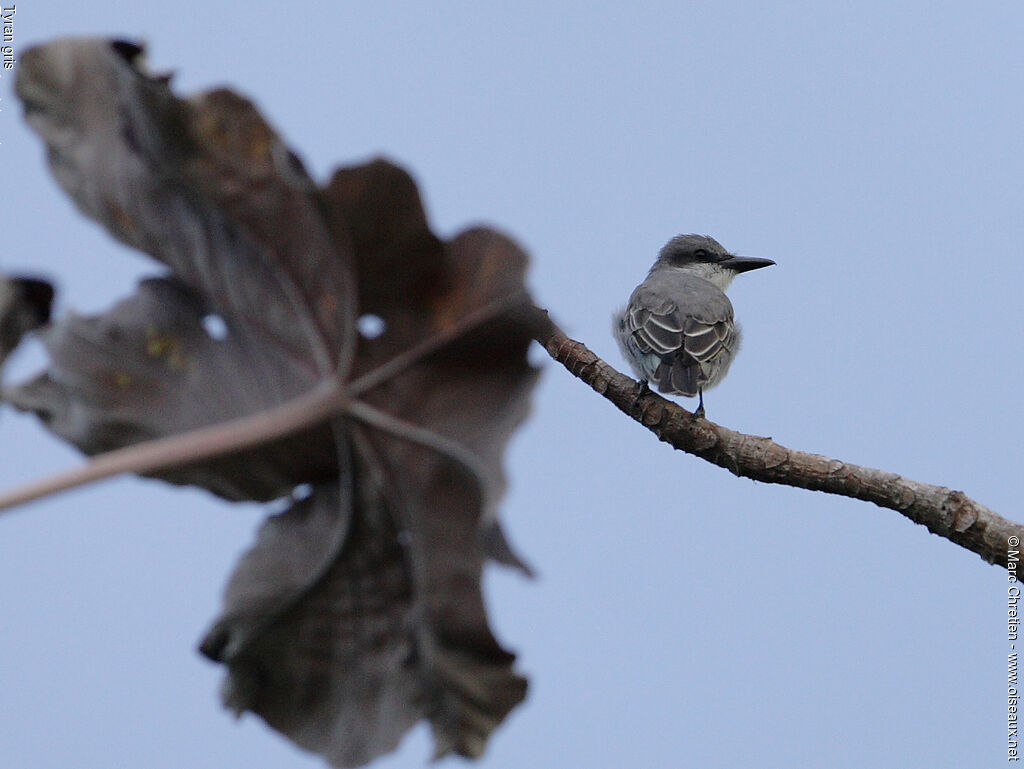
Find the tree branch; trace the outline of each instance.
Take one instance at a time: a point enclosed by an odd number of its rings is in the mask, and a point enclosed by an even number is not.
[[[440,436],[429,437],[428,432],[394,420],[388,422],[381,413],[356,401],[357,397],[396,376],[470,331],[506,313],[511,317],[532,310],[524,291],[516,291],[468,313],[453,324],[348,384],[344,384],[336,377],[325,379],[309,392],[270,409],[186,432],[127,446],[94,456],[82,465],[12,489],[0,491],[0,513],[20,505],[121,474],[132,473],[142,475],[257,447],[300,431],[328,418],[348,413],[379,428],[445,453],[479,475],[479,467],[469,454]]]
[[[637,398],[638,382],[613,369],[582,343],[571,339],[539,309],[534,309],[538,315],[535,338],[555,360],[621,410],[675,448],[690,453],[741,476],[768,483],[781,484],[865,500],[896,511],[938,535],[981,556],[987,562],[1007,567],[1008,542],[1016,550],[1024,538],[1024,525],[1008,520],[966,496],[963,492],[907,479],[900,475],[788,448],[766,437],[746,435],[698,417],[651,391]]]
[[[0,512],[65,491],[126,473],[145,474],[218,457],[234,452],[257,447],[278,438],[285,437],[340,411],[347,402],[347,395],[332,378],[321,383],[316,388],[277,407],[191,431],[127,446],[97,455],[81,465],[28,484],[0,492]]]
[[[898,512],[936,534],[981,556],[986,561],[1006,567],[1009,542],[1015,549],[1024,538],[1024,525],[1008,520],[956,490],[910,480],[899,475],[785,447],[768,438],[739,433],[694,415],[650,390],[637,398],[638,382],[616,371],[580,342],[570,339],[540,308],[515,309],[526,314],[535,339],[566,369],[671,446],[723,467],[738,476],[861,499]],[[0,495],[0,510],[123,472],[149,472],[187,460],[196,461],[263,443],[268,439],[292,432],[330,414],[346,412],[354,396],[378,383],[373,374],[352,383],[348,393],[334,382],[270,411],[186,434],[121,449],[95,458],[84,466]],[[451,333],[441,335],[393,363],[399,368],[421,359],[457,333],[476,325],[513,304],[509,300],[496,302],[462,320]],[[391,365],[383,368],[393,375]]]

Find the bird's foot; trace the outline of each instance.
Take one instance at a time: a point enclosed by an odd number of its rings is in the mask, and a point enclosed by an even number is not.
[[[649,393],[650,389],[647,380],[640,380],[631,406],[631,412],[636,410],[642,397]]]
[[[705,418],[705,410],[703,402],[703,394],[702,389],[699,392],[699,403],[697,408],[693,414],[695,418]]]

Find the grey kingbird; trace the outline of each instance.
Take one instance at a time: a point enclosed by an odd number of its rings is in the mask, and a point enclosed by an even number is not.
[[[740,327],[734,320],[733,306],[724,292],[737,274],[776,264],[768,259],[732,255],[712,237],[690,234],[675,236],[662,248],[647,277],[633,292],[626,307],[614,316],[614,333],[622,352],[644,388],[652,382],[661,393],[701,397],[696,414],[704,415],[703,393],[724,378],[740,344]]]

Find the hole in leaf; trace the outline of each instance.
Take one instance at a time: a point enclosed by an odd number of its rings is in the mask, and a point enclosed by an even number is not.
[[[379,337],[386,331],[387,325],[383,318],[377,315],[368,313],[361,316],[357,322],[357,328],[360,335],[366,339],[375,339]]]
[[[206,314],[202,320],[202,324],[207,333],[212,339],[219,340],[224,340],[228,335],[228,328],[226,323],[222,317],[216,314]]]

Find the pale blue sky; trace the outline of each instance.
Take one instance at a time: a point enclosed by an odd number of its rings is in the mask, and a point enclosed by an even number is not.
[[[790,445],[958,488],[1007,516],[1022,518],[1021,434],[1024,153],[1024,7],[1019,2],[709,3],[339,3],[317,11],[286,3],[63,3],[38,1],[17,5],[15,49],[63,34],[113,34],[147,39],[154,67],[176,68],[179,91],[229,84],[252,97],[321,180],[333,166],[386,152],[417,176],[433,225],[447,236],[472,223],[492,223],[515,235],[532,254],[531,287],[565,329],[621,368],[609,323],[666,239],[679,232],[708,233],[736,252],[773,258],[779,266],[739,278],[731,291],[746,343],[728,378],[706,401],[710,419]],[[486,578],[493,624],[532,681],[529,699],[496,734],[480,767],[983,767],[1006,761],[1006,574],[890,512],[863,503],[744,480],[667,447],[554,365],[546,363],[532,417],[512,444],[504,515],[511,535],[542,576],[532,583],[496,570]],[[0,517],[0,757],[10,767],[279,769],[323,766],[248,716],[237,724],[217,703],[220,669],[199,657],[194,646],[217,611],[224,580],[266,511],[258,506],[229,506],[200,493],[122,478]],[[0,79],[0,268],[38,271],[59,280],[59,311],[105,308],[154,267],[77,214],[44,169],[41,144],[22,123],[6,71]],[[7,486],[77,461],[30,418],[0,412],[0,484]],[[379,768],[424,766],[430,750],[422,725]],[[28,372],[33,357],[22,355],[11,374]]]

